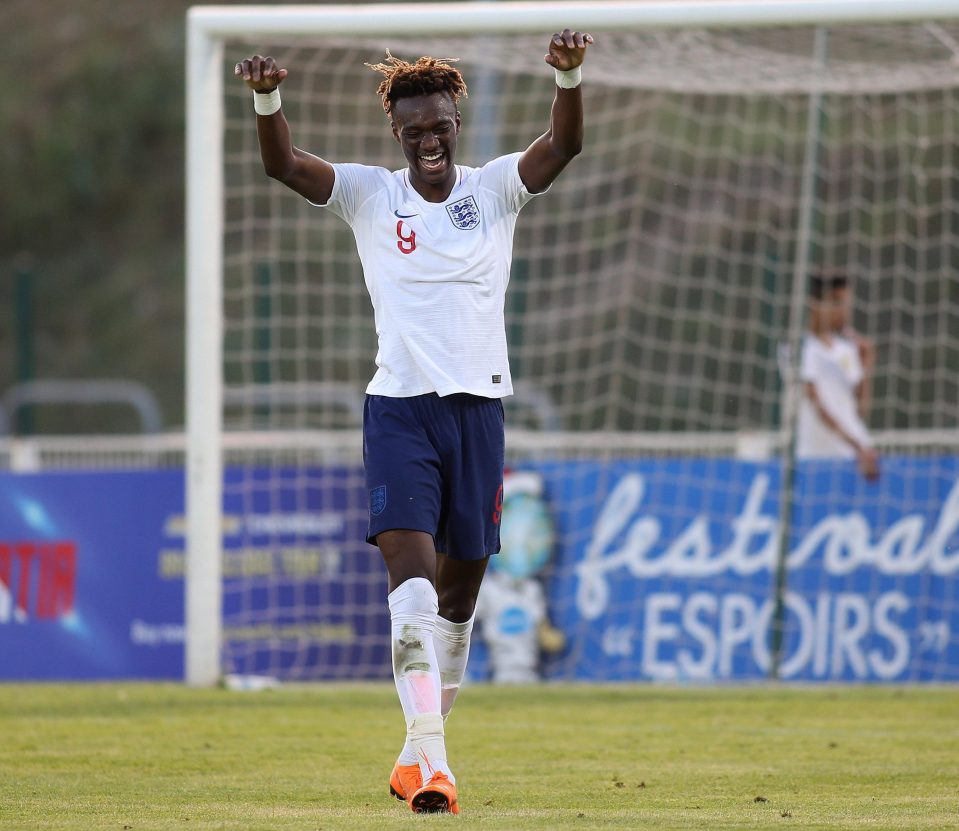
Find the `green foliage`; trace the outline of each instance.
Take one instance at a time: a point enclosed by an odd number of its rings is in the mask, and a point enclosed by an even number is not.
[[[4,183],[4,198],[0,203],[0,305],[11,316],[14,263],[32,273],[35,373],[42,378],[122,377],[143,381],[160,397],[168,422],[182,419],[183,307],[183,51],[185,3],[133,4],[133,9],[100,2],[85,3],[82,14],[63,1],[38,4],[15,3],[0,12],[20,62],[30,70],[18,76],[15,95],[0,97],[0,131],[5,137],[0,154],[0,178]],[[134,426],[123,412],[69,412],[38,411],[35,425],[42,432],[105,432]],[[15,381],[15,360],[0,361],[0,391]],[[12,340],[0,341],[1,354],[12,355]],[[0,331],[12,329],[9,316]]]

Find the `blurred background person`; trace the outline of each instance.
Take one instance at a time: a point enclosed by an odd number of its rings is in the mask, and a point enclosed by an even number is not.
[[[802,344],[800,371],[803,390],[798,419],[796,456],[801,459],[856,459],[861,473],[871,482],[879,478],[879,457],[871,439],[867,425],[870,404],[871,378],[874,366],[874,348],[872,342],[856,333],[850,326],[850,290],[847,276],[840,273],[821,273],[810,277],[809,327]]]

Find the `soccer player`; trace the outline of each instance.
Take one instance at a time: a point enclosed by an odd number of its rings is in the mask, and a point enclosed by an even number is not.
[[[804,339],[801,355],[800,377],[804,385],[804,394],[800,404],[797,439],[797,458],[840,458],[857,459],[860,472],[870,481],[879,477],[878,455],[872,443],[866,423],[870,401],[870,377],[874,363],[874,352],[871,342],[861,337],[849,327],[850,296],[847,277],[840,274],[811,276],[810,284],[809,330]]]
[[[489,556],[498,551],[504,459],[503,397],[512,392],[505,340],[504,307],[516,215],[533,196],[544,192],[581,149],[584,123],[579,70],[592,36],[568,30],[551,36],[545,60],[555,71],[556,87],[549,128],[524,151],[497,158],[478,169],[454,164],[461,121],[457,103],[467,93],[463,76],[450,62],[424,56],[412,64],[387,54],[386,62],[369,67],[382,76],[378,93],[407,167],[396,171],[356,164],[333,164],[294,146],[277,89],[289,73],[271,58],[256,55],[235,65],[235,72],[253,91],[261,156],[266,172],[317,206],[327,207],[352,227],[374,311],[378,339],[377,370],[368,387],[364,416],[364,459],[369,500],[368,541],[379,547],[388,572],[394,678],[407,725],[406,742],[390,777],[390,793],[407,801],[414,812],[459,812],[455,779],[447,759],[444,725],[464,676],[476,601]]]

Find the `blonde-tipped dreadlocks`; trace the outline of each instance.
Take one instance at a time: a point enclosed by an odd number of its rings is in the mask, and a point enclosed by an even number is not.
[[[414,64],[395,57],[387,50],[385,63],[365,64],[369,68],[384,75],[376,93],[381,96],[384,110],[389,117],[396,101],[403,98],[442,92],[448,92],[456,105],[460,97],[466,97],[468,91],[461,73],[450,64],[458,59],[453,58],[439,59],[427,56],[421,57]]]

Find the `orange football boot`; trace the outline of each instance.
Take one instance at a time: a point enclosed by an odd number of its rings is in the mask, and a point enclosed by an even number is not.
[[[398,761],[394,766],[390,778],[390,794],[400,800],[405,801],[422,786],[422,776],[419,764],[407,765],[400,765]]]
[[[458,814],[459,810],[456,787],[444,773],[437,772],[409,798],[409,803],[413,811],[417,813],[445,813]]]

